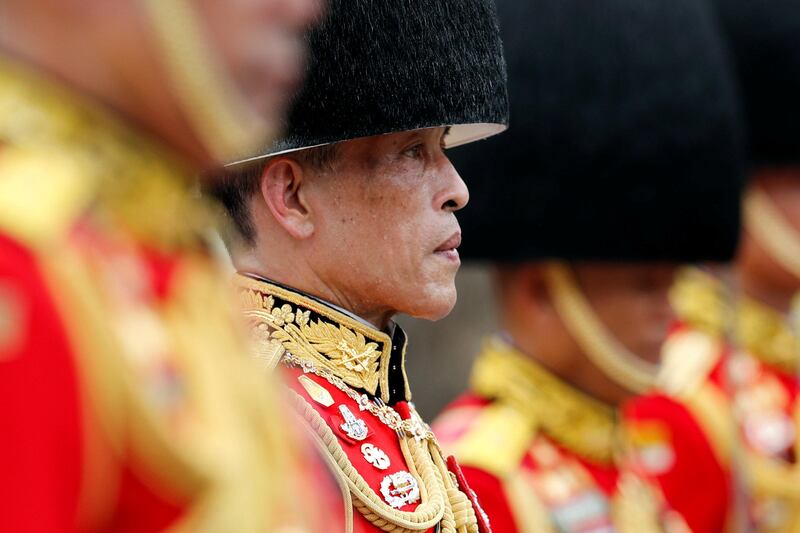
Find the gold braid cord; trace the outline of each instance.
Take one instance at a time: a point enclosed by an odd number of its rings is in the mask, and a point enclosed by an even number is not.
[[[450,513],[454,521],[454,531],[474,533],[478,533],[477,517],[471,503],[465,494],[459,490],[458,485],[453,476],[449,471],[444,461],[442,453],[436,444],[432,443],[430,446],[430,453],[438,472],[442,475],[442,479],[447,492],[449,507],[445,514],[446,519]],[[443,521],[443,531],[445,525]]]
[[[371,524],[383,531],[394,533],[411,533],[428,530],[440,523],[442,533],[478,533],[477,521],[470,503],[465,495],[455,486],[436,445],[424,440],[419,442],[414,437],[403,437],[400,442],[402,451],[410,471],[419,481],[421,503],[414,512],[399,511],[384,503],[358,472],[325,420],[297,393],[291,392],[294,406],[321,440],[334,463],[346,481],[353,496],[353,505]]]
[[[644,392],[651,389],[655,382],[658,367],[648,363],[629,351],[617,341],[601,322],[580,290],[569,267],[562,262],[553,262],[547,265],[546,272],[548,287],[557,310],[565,326],[570,332],[589,358],[597,367],[618,384],[634,392]]]

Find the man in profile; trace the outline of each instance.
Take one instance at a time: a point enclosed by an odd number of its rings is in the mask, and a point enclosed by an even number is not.
[[[284,137],[246,162],[230,167],[224,186],[217,191],[236,226],[228,240],[238,274],[236,280],[245,313],[251,323],[257,354],[268,366],[283,365],[300,412],[318,436],[347,489],[347,512],[353,514],[353,526],[370,531],[476,531],[481,517],[452,460],[448,466],[429,429],[414,410],[404,368],[406,336],[391,319],[397,312],[434,320],[445,316],[455,303],[454,277],[459,265],[460,231],[455,213],[468,202],[468,189],[446,157],[444,149],[489,136],[506,129],[507,113],[504,64],[492,0],[334,0],[322,24],[309,33],[310,63],[306,84],[295,98]]]
[[[317,16],[318,4],[310,0],[214,1],[163,0],[131,2],[40,0],[10,0],[0,4],[0,428],[0,528],[4,531],[159,531],[173,527],[185,530],[259,532],[311,525],[309,510],[296,503],[301,492],[294,440],[275,401],[253,375],[224,302],[225,292],[202,237],[212,222],[212,210],[192,195],[194,176],[259,145],[278,128],[290,88],[301,69],[297,43],[302,30]]]
[[[633,401],[625,411],[630,434],[645,435],[653,426],[672,436],[661,446],[673,460],[654,464],[646,459],[655,447],[644,438],[639,439],[640,468],[663,488],[668,500],[685,518],[695,533],[716,532],[730,526],[759,531],[796,531],[800,525],[800,496],[797,479],[800,444],[800,382],[800,336],[797,297],[800,283],[800,106],[797,96],[800,84],[800,5],[792,1],[752,2],[745,0],[714,0],[735,67],[743,106],[748,142],[749,183],[745,195],[741,245],[732,269],[692,269],[682,274],[673,292],[673,301],[681,322],[665,344],[665,355],[677,379],[664,380],[658,392]]]
[[[456,455],[498,532],[683,532],[680,517],[666,505],[657,488],[627,469],[619,445],[619,406],[656,382],[660,350],[673,318],[667,298],[676,268],[684,262],[731,260],[737,241],[743,146],[735,87],[711,7],[699,0],[613,0],[589,3],[578,0],[497,1],[509,67],[509,95],[513,114],[511,131],[474,150],[453,151],[453,160],[473,187],[472,203],[463,211],[464,258],[492,263],[501,330],[483,345],[471,373],[470,389],[438,418],[433,427],[446,450]]]

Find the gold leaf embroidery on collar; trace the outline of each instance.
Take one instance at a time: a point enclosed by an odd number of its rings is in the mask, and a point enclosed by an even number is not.
[[[314,320],[310,320],[310,310],[300,309],[299,304],[283,303],[277,306],[274,297],[252,289],[245,289],[240,294],[240,300],[246,316],[257,321],[252,327],[252,334],[257,345],[274,340],[280,342],[284,349],[301,359],[308,359],[332,371],[349,385],[375,394],[380,378],[379,366],[382,352],[377,342],[368,342],[363,334],[344,325],[328,322],[321,318]],[[269,327],[269,333],[264,329]]]
[[[337,326],[326,322],[318,321],[302,327],[302,331],[311,344],[321,353],[352,371],[362,376],[372,373],[377,373],[378,367],[378,359],[381,353],[377,351],[377,343],[367,343],[364,336],[341,325]]]

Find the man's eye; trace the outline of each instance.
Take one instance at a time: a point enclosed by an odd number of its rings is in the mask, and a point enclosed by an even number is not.
[[[424,146],[421,144],[417,144],[405,150],[404,153],[406,155],[413,158],[421,158],[423,154],[424,150]]]

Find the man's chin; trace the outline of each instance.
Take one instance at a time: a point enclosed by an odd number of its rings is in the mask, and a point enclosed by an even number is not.
[[[455,306],[457,298],[455,287],[452,284],[450,290],[441,289],[427,290],[420,295],[416,305],[410,306],[413,310],[405,313],[415,318],[431,321],[438,321],[448,316]]]

